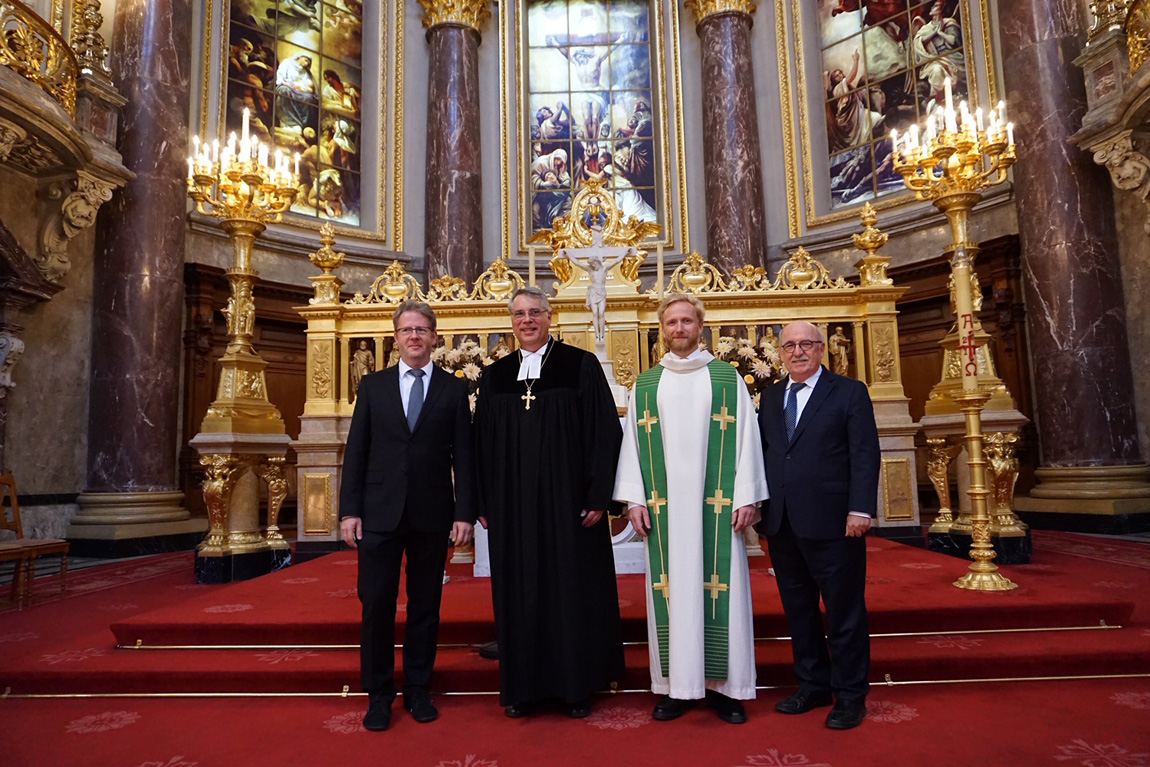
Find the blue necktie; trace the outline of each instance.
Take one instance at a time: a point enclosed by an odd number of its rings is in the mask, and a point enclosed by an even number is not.
[[[415,378],[410,392],[407,413],[407,420],[409,425],[409,429],[413,431],[418,420],[422,407],[424,399],[424,384],[423,379],[425,372],[421,369],[413,369],[408,372]]]
[[[792,438],[797,424],[798,416],[797,395],[798,391],[807,385],[804,383],[794,383],[789,387],[787,400],[784,411],[786,432],[789,442]]]

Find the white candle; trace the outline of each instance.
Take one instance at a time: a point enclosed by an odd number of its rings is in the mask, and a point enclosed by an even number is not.
[[[250,109],[245,107],[242,118],[242,138],[245,140],[249,139],[250,133],[249,134],[250,113]]]
[[[1005,105],[1004,101],[1000,101],[997,106],[999,114],[999,122],[1003,124],[1007,123],[1005,112]]]
[[[1013,147],[1014,143],[1013,128],[1013,123],[1007,123],[1006,127],[1007,135],[1007,142],[1009,147]]]
[[[657,244],[657,291],[660,301],[664,296],[664,247],[661,242]]]
[[[892,150],[894,154],[894,159],[897,163],[899,150],[898,145],[898,134],[897,129],[892,128],[891,133]]]
[[[529,285],[536,288],[536,247],[532,245],[528,245],[529,263]]]
[[[980,134],[983,130],[983,113],[981,108],[977,108],[975,113],[975,117],[976,129]]]
[[[294,157],[295,161],[295,176],[298,177],[299,175],[299,170],[300,154],[297,152]]]
[[[193,136],[193,145],[194,147],[193,156],[197,156],[200,152],[200,140],[198,135]]]
[[[951,83],[951,79],[947,76],[944,81],[945,109],[948,114],[953,112],[953,101]]]
[[[191,156],[188,159],[188,178],[190,182],[193,178],[194,174],[194,160]]]
[[[220,145],[218,139],[214,139],[213,142],[213,163],[218,162],[219,158],[220,150]]]
[[[911,124],[909,131],[909,135],[911,143],[909,147],[913,150],[917,149],[918,145],[919,145],[918,128],[917,124]]]
[[[235,132],[232,132],[230,136],[228,144],[229,152],[233,157],[236,155],[237,149],[237,136]]]
[[[266,168],[268,165],[269,146],[261,142],[259,144],[258,159],[260,168]]]

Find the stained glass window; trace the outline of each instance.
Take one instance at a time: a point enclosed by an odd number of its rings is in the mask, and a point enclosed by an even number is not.
[[[945,78],[950,77],[956,103],[968,97],[968,71],[963,42],[965,24],[958,0],[817,0],[822,68],[822,89],[827,135],[832,208],[847,205],[904,190],[903,182],[893,168],[890,135],[892,128],[903,134],[912,123],[920,123],[942,103]]]
[[[361,178],[361,124],[363,3],[358,0],[231,0],[226,93],[226,133],[240,132],[244,107],[251,109],[251,130],[257,139],[300,157],[301,188],[292,209],[293,213],[355,225],[360,224]]]
[[[635,216],[642,221],[660,221],[656,200],[661,199],[660,149],[656,144],[657,129],[652,87],[651,11],[647,0],[544,0],[527,6],[527,47],[525,65],[526,134],[531,138],[524,172],[531,232],[551,226],[554,218],[569,212],[573,195],[587,178],[604,180],[625,217]]]

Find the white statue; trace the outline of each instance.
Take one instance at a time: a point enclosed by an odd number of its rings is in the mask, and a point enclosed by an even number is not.
[[[636,253],[634,246],[604,246],[602,228],[596,225],[591,228],[593,241],[591,247],[575,249],[562,249],[559,254],[567,257],[588,272],[590,283],[585,304],[592,314],[594,332],[597,345],[605,343],[606,334],[606,323],[605,316],[607,292],[606,287],[607,273],[626,257]]]

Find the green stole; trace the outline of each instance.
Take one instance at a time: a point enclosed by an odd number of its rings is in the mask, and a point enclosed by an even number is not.
[[[708,439],[706,474],[704,486],[704,508],[700,510],[705,581],[698,585],[705,591],[704,628],[705,678],[716,680],[726,679],[728,665],[732,512],[732,500],[735,477],[737,438],[736,432],[738,375],[734,366],[716,359],[708,364],[712,390],[712,412]],[[636,383],[636,410],[641,468],[651,524],[648,539],[650,573],[660,663],[663,677],[669,676],[669,603],[668,558],[667,481],[657,397],[659,381],[665,368],[659,365],[641,374]],[[690,513],[689,507],[680,507],[679,513]],[[686,589],[687,584],[677,584],[676,589]]]

